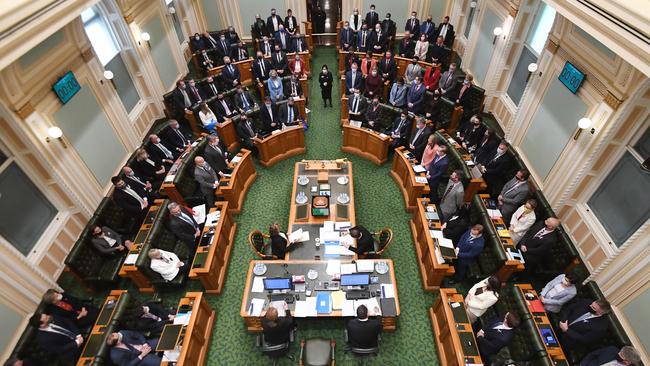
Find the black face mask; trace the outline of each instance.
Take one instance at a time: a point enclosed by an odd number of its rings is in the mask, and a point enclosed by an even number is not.
[[[616,354],[616,360],[621,363],[625,363],[627,361],[625,360],[622,358],[621,358],[619,354]]]
[[[595,315],[597,315],[597,312],[593,309],[590,307],[589,310],[589,312]]]

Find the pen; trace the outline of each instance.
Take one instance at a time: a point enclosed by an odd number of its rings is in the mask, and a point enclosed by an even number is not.
[[[249,307],[249,315],[252,315],[253,313],[254,305],[251,301],[251,303]]]

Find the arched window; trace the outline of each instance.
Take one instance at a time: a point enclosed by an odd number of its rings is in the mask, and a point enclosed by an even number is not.
[[[99,59],[103,66],[107,65],[120,51],[119,46],[115,38],[111,29],[96,7],[91,7],[82,12],[81,16],[85,31]]]

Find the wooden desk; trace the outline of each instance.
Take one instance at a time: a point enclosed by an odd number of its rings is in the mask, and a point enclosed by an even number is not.
[[[348,121],[343,121],[343,141],[341,151],[353,154],[369,160],[378,165],[384,164],[387,160],[388,150],[390,146],[391,140],[390,136],[382,134],[371,129],[355,127],[350,125]]]
[[[468,363],[477,364],[483,364],[479,354],[478,348],[470,322],[467,319],[467,315],[465,309],[463,296],[457,292],[455,288],[441,288],[440,295],[436,300],[434,304],[429,310],[434,336],[436,343],[441,365],[450,366],[460,366]],[[463,347],[462,338],[466,342],[471,342]],[[458,305],[452,309],[454,303]]]
[[[465,189],[464,202],[469,202],[473,199],[474,195],[484,191],[487,189],[487,184],[481,176],[475,177],[472,174],[472,177]],[[464,148],[444,130],[437,131],[446,139],[448,144],[457,151],[463,160],[463,164],[467,165],[471,175],[471,167],[466,162],[471,162],[472,168],[474,165],[472,157],[466,149]]]
[[[391,175],[398,185],[403,195],[407,212],[414,212],[417,207],[417,198],[428,195],[430,190],[428,183],[420,183],[416,182],[416,177],[426,177],[426,172],[415,173],[413,169],[413,165],[418,165],[415,160],[411,160],[407,157],[408,151],[405,147],[398,147],[395,151],[391,173]]]
[[[81,355],[76,364],[78,366],[84,366],[93,364],[97,355],[97,351],[99,351],[100,345],[106,343],[107,337],[111,334],[108,331],[111,324],[115,315],[115,309],[122,306],[123,303],[129,301],[129,296],[127,290],[112,290],[107,297],[104,302],[99,313],[98,317],[87,338],[84,339],[85,343]],[[88,340],[95,337],[100,337],[102,343],[98,344],[94,344],[91,346]],[[96,348],[95,350],[87,349],[90,347]],[[109,314],[105,319],[104,314]],[[108,357],[109,350],[107,353],[106,357]],[[83,354],[87,354],[86,358]]]
[[[192,311],[189,322],[184,328],[184,336],[180,345],[180,354],[175,366],[196,366],[205,364],[210,344],[210,340],[214,323],[216,316],[215,312],[203,297],[203,292],[187,292],[185,296],[180,299],[177,310],[177,315],[187,309]],[[163,356],[162,366],[172,366],[171,362],[165,361]]]
[[[513,273],[523,271],[525,268],[524,264],[517,260],[508,259],[495,275],[503,282],[506,283]],[[494,217],[490,216],[491,225],[496,234],[507,256],[508,250],[509,249],[516,252],[517,250],[515,245],[509,235],[507,236],[500,236],[495,226],[499,225],[506,227],[502,217]],[[487,213],[487,208],[485,200],[491,197],[487,194],[479,194],[480,198],[481,210]]]
[[[527,310],[536,326],[541,343],[544,345],[551,364],[557,365],[561,364],[568,365],[566,357],[564,354],[558,338],[554,331],[549,318],[545,311],[540,313],[534,312],[531,308],[530,301],[526,298],[526,294],[532,294],[537,300],[539,297],[537,293],[530,284],[514,284],[520,290],[516,292],[517,296],[520,296],[527,305]],[[555,339],[558,343],[557,346],[547,345],[541,333],[540,327],[548,327],[551,331]]]
[[[352,171],[352,163],[342,160],[330,161],[307,161],[297,162],[295,165],[290,208],[289,220],[287,232],[291,233],[299,229],[310,232],[310,240],[299,244],[290,252],[285,255],[286,260],[292,259],[309,260],[324,257],[324,246],[316,248],[314,239],[320,236],[320,229],[325,221],[344,222],[350,222],[351,226],[356,225],[354,202],[354,187]],[[311,214],[311,187],[323,183],[330,184],[330,215],[326,217],[316,217]],[[295,200],[299,192],[304,192],[308,199],[306,205],[298,205]],[[348,194],[350,201],[345,204],[338,204],[337,197],[342,193]],[[303,218],[298,217],[297,211],[299,206],[305,206],[308,215]],[[310,181],[304,186],[297,183],[299,176],[306,176]],[[337,179],[343,176],[349,179],[346,184],[338,184]],[[348,256],[340,256],[341,259],[355,259],[357,254]],[[319,177],[327,181],[318,182]],[[347,210],[347,215],[342,211]],[[341,206],[341,212],[337,211]]]
[[[253,58],[248,57],[248,59],[231,63],[239,69],[240,75],[240,81],[242,85],[247,86],[251,85],[253,81],[252,70],[252,66]],[[208,76],[215,76],[220,75],[225,65],[221,65],[214,68],[208,69]],[[234,85],[230,85],[225,89],[228,90],[234,88]]]
[[[127,258],[132,255],[140,256],[141,252],[141,249],[150,233],[153,223],[163,219],[159,217],[162,206],[166,204],[170,201],[159,199],[149,206],[149,210],[138,232],[133,240],[133,244],[127,256]],[[150,293],[154,292],[154,288],[150,281],[143,273],[139,271],[135,263],[131,264],[127,264],[125,260],[122,265],[119,272],[119,277],[128,278],[137,286],[139,291],[145,293]]]
[[[240,146],[239,139],[237,136],[235,124],[231,119],[227,119],[222,123],[217,123],[216,128],[217,134],[226,147],[230,151],[236,151]]]
[[[243,149],[236,155],[240,160],[236,163],[233,162],[234,157],[229,164],[229,168],[233,170],[230,177],[221,179],[219,186],[216,189],[217,201],[221,198],[229,203],[228,210],[233,213],[239,213],[243,204],[247,192],[250,186],[254,181],[257,175],[253,161],[251,151]]]
[[[217,223],[213,224],[205,223],[201,237],[210,232],[214,234],[207,245],[200,242],[193,260],[191,269],[189,273],[189,278],[193,280],[200,280],[207,294],[220,294],[224,285],[231,252],[233,246],[237,225],[233,220],[231,214],[228,210],[228,202],[216,202],[214,207],[208,213],[220,211],[221,215]]]
[[[267,167],[271,166],[292,156],[302,154],[306,152],[304,133],[303,127],[300,125],[289,127],[279,132],[270,135],[262,139],[256,136],[254,140],[259,152],[259,162],[262,166]]]
[[[187,161],[188,157],[193,149],[197,149],[206,145],[202,144],[204,137],[202,136],[190,145],[176,160],[167,173],[159,190],[160,194],[182,205],[188,206],[185,199],[178,190],[174,181],[177,175],[181,171],[183,175],[188,173],[182,171],[185,169],[194,168],[194,161]]]
[[[249,332],[262,332],[261,319],[265,315],[265,311],[258,317],[249,315],[250,306],[253,298],[267,299],[264,310],[268,304],[267,292],[255,293],[252,292],[252,286],[255,276],[253,273],[254,266],[258,263],[264,263],[267,267],[267,271],[263,276],[268,278],[273,277],[281,277],[286,276],[285,268],[292,275],[306,275],[310,268],[318,272],[318,278],[315,280],[306,279],[306,283],[313,288],[318,282],[327,281],[333,281],[333,276],[326,273],[327,261],[299,260],[286,261],[280,260],[275,260],[257,261],[250,261],[244,293],[240,310],[240,315],[244,320],[246,327]],[[386,259],[372,260],[375,262],[386,262],[389,267],[389,271],[384,274],[379,274],[375,271],[369,275],[379,277],[379,284],[372,284],[369,286],[371,291],[378,289],[380,284],[393,284],[395,296],[396,313],[396,317],[390,317],[384,316],[381,318],[385,331],[394,331],[396,328],[396,321],[400,313],[398,290],[395,275],[394,268],[392,260]],[[316,318],[338,318],[343,317],[341,310],[333,310],[328,314],[318,314]],[[289,309],[294,315],[295,302],[289,305]],[[298,293],[299,300],[305,300],[305,293]],[[317,291],[313,291],[312,296],[316,296]]]
[[[433,291],[439,289],[444,278],[452,276],[455,272],[454,267],[448,263],[439,263],[436,253],[439,245],[437,239],[431,238],[429,221],[426,216],[427,208],[432,209],[437,212],[436,206],[429,203],[429,198],[417,198],[417,207],[413,214],[413,218],[410,222],[411,231],[413,238],[419,267],[424,289],[427,291]],[[430,220],[434,229],[440,230],[441,224],[440,220]]]

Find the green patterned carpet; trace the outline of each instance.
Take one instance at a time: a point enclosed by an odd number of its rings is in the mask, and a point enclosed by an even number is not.
[[[401,193],[389,174],[390,162],[379,167],[365,160],[341,152],[340,105],[339,87],[336,75],[333,90],[333,108],[323,108],[317,76],[323,64],[327,64],[331,70],[337,69],[335,48],[317,48],[311,65],[315,75],[310,82],[310,127],[306,134],[307,153],[279,163],[268,169],[257,165],[258,178],[249,191],[240,215],[235,217],[238,227],[225,285],[221,295],[206,297],[217,313],[208,360],[208,365],[269,365],[272,361],[255,349],[255,335],[246,332],[243,321],[239,314],[249,260],[255,259],[247,241],[247,234],[254,229],[266,230],[271,222],[277,221],[286,230],[288,218],[294,163],[302,159],[331,159],[347,157],[353,162],[357,222],[373,231],[390,226],[394,232],[394,243],[384,255],[394,260],[401,312],[395,332],[383,334],[378,356],[359,359],[350,354],[344,354],[343,320],[298,319],[297,341],[291,348],[296,360],[280,359],[278,365],[297,365],[300,339],[315,337],[334,338],[337,343],[336,357],[337,365],[414,365],[418,364],[439,365],[428,312],[435,295],[423,291],[408,221],[411,217],[405,210]],[[186,291],[201,290],[200,284],[190,281],[186,290],[161,294],[165,304],[174,305]],[[75,293],[80,290],[67,278],[62,278],[61,285]],[[123,285],[137,295],[137,290],[128,282]]]

